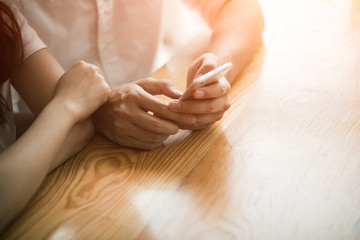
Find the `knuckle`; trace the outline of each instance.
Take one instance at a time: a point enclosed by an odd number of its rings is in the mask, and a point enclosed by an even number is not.
[[[231,103],[229,99],[227,98],[224,104],[224,109],[227,110],[231,107]]]
[[[98,84],[103,86],[105,89],[105,87],[107,84],[105,80],[102,75],[98,74],[96,74],[95,77],[96,84],[97,82]]]
[[[180,115],[178,119],[178,123],[181,124],[188,124],[190,121],[188,116],[186,115]]]
[[[163,124],[160,122],[157,121],[152,124],[153,131],[158,132],[162,130],[163,128]]]
[[[208,52],[206,53],[205,53],[201,56],[206,57],[216,58],[216,55],[214,53]]]
[[[227,85],[221,85],[220,90],[220,92],[222,96],[226,94],[227,93],[229,89]]]
[[[212,102],[208,103],[208,104],[206,108],[206,112],[210,113],[215,111],[216,107],[216,103],[215,102]]]
[[[162,82],[163,80],[164,84],[170,87],[173,86],[173,82],[169,79],[163,79]]]
[[[82,61],[84,60],[80,60],[78,61],[73,65],[78,66],[82,66],[86,65],[86,62]]]
[[[177,126],[174,126],[170,129],[169,134],[171,134],[172,135],[177,133],[179,129],[180,128],[176,125]]]
[[[100,71],[99,67],[93,65],[92,67],[94,72],[95,71],[98,75],[99,74],[100,76]]]
[[[141,87],[141,88],[145,85],[143,84],[147,84],[157,82],[157,80],[156,79],[151,77],[146,77],[148,78],[144,78],[139,80],[135,82],[137,86]]]
[[[98,72],[98,71],[97,67],[96,67],[92,65],[87,65],[89,66],[85,66],[87,67],[87,71],[92,75],[96,75]]]
[[[168,107],[164,105],[160,105],[159,107],[159,111],[158,114],[163,115],[167,112]]]
[[[180,121],[181,124],[185,124],[186,125],[191,124],[195,124],[193,123],[197,121],[195,119],[194,121],[194,116],[190,115],[183,115],[185,116],[181,116]]]
[[[223,113],[225,112],[218,112],[220,113],[216,114],[214,120],[217,121],[221,120],[223,116]]]
[[[136,99],[137,93],[138,91],[136,89],[132,88],[130,89],[128,89],[124,94],[123,92],[122,96],[124,100],[128,100],[132,101]]]

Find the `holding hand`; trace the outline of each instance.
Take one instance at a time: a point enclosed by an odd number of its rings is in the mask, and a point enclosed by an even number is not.
[[[169,105],[170,110],[179,113],[195,114],[196,118],[196,124],[187,125],[179,123],[179,126],[184,129],[189,129],[194,130],[206,128],[217,121],[221,119],[226,110],[230,107],[230,101],[228,97],[228,93],[230,89],[230,84],[225,77],[223,77],[214,83],[200,88],[196,90],[192,93],[192,97],[183,101],[176,100],[172,101]],[[190,66],[187,79],[187,85],[189,85],[193,80],[218,67],[218,61],[216,55],[209,53],[205,53]]]
[[[156,80],[151,78],[147,78],[132,83],[120,85],[118,88],[112,90],[109,100],[102,106],[98,109],[94,115],[96,129],[104,134],[108,138],[119,145],[143,149],[152,149],[159,146],[171,135],[175,134],[178,130],[178,126],[175,122],[185,125],[190,125],[195,123],[195,117],[191,114],[181,114],[170,111],[167,104],[153,95],[162,94],[174,99],[179,98],[181,94],[169,80]]]
[[[110,94],[110,89],[100,73],[99,69],[95,66],[82,61],[76,63],[66,72],[62,76],[59,80],[54,97],[54,101],[57,101],[66,105],[67,109],[69,109],[76,121],[82,121],[95,111],[99,106],[106,102]]]

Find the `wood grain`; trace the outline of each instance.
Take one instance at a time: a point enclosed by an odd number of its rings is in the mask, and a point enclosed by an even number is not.
[[[281,239],[360,239],[360,6],[360,0],[272,0],[261,2],[266,21],[266,28],[261,46],[256,56],[232,87],[231,94],[232,106],[223,119],[206,130],[193,132],[185,138],[170,143],[152,151],[142,151],[119,147],[97,134],[84,150],[51,173],[22,214],[5,232],[3,239]],[[185,89],[184,81],[188,65],[202,48],[192,42],[188,47],[152,76],[159,78],[171,78],[180,89]]]

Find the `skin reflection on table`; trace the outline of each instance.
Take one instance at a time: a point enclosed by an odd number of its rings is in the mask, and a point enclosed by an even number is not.
[[[206,130],[193,132],[184,139],[176,140],[153,151],[142,151],[118,147],[98,134],[83,151],[50,174],[41,188],[22,214],[5,232],[5,239],[246,239],[360,239],[360,1],[342,0],[299,0],[295,1],[279,0],[261,1],[266,21],[264,42],[254,59],[233,86],[230,94],[232,105],[222,120]],[[180,89],[185,89],[184,82],[187,67],[194,58],[190,55],[182,54],[172,60],[153,76],[157,78],[171,78]]]

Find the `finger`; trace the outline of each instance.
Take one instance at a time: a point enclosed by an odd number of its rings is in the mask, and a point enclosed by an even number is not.
[[[168,138],[170,134],[159,134],[152,131],[150,131],[146,129],[141,126],[137,126],[134,122],[132,126],[129,126],[130,130],[128,135],[133,138],[144,143],[153,144],[157,144],[162,143]],[[178,128],[177,125],[176,128]]]
[[[197,72],[201,64],[202,63],[198,60],[196,60],[196,61],[192,63],[189,67],[188,73],[187,76],[187,86],[189,86],[194,79]]]
[[[92,64],[92,68],[95,73],[100,74],[100,70],[97,66],[93,65]]]
[[[194,126],[198,128],[203,128],[218,121],[222,119],[223,116],[225,111],[221,111],[219,112],[207,114],[204,114],[196,115],[197,120],[195,125],[194,123]]]
[[[99,83],[101,86],[102,93],[104,94],[104,99],[103,103],[107,101],[110,96],[111,92],[110,86],[108,84],[105,80],[103,76],[99,73],[97,73],[97,75],[98,81],[101,83]]]
[[[195,76],[195,78],[196,78],[216,68],[218,64],[217,63],[217,59],[214,55],[210,55],[209,57],[204,58],[202,64],[198,70]]]
[[[135,142],[135,145],[133,147],[138,149],[147,150],[152,150],[157,148],[161,146],[164,143],[147,143],[137,140],[133,139],[133,142]]]
[[[172,135],[177,133],[178,129],[178,128],[177,124],[173,123],[173,122],[158,118],[158,117],[149,114],[145,112],[142,112],[138,117],[134,119],[134,124],[148,131],[156,134],[165,135]]]
[[[120,121],[115,119],[119,119],[117,115],[113,116],[108,116],[105,120],[114,120],[115,122],[113,123],[111,128],[107,127],[105,129],[103,124],[96,124],[97,129],[97,130],[101,132],[108,138],[120,145],[131,147],[136,147],[142,149],[151,149],[162,144],[168,137],[170,135],[159,134],[149,131],[141,127],[136,125],[133,121],[133,117],[137,117],[139,115],[136,111],[136,109],[133,105],[131,108],[135,110],[125,116],[121,114],[120,117]],[[95,116],[100,117],[104,116],[103,112],[98,112]],[[96,123],[100,121],[98,117],[95,122]]]
[[[187,126],[184,125],[178,126],[182,129],[194,130],[198,130],[206,128],[210,126],[216,122],[222,119],[224,112],[225,111],[222,111],[220,112],[208,114],[204,114],[196,115],[197,121],[195,124],[191,125],[187,125]]]
[[[201,130],[211,126],[213,124],[208,123],[210,124],[202,125],[197,124],[195,125],[186,125],[180,126],[181,129],[186,130]]]
[[[230,83],[225,79],[227,78],[221,78],[219,81],[213,84],[198,89],[193,92],[193,98],[196,99],[206,99],[217,98],[225,95],[229,92],[230,88]]]
[[[100,70],[97,66],[87,62],[81,60],[76,63],[74,64],[76,65],[85,66],[83,67],[87,68],[95,73],[99,73],[100,75]]]
[[[160,86],[159,85],[160,94],[162,94],[171,98],[176,99],[180,97],[183,93],[179,90],[176,87],[173,83],[172,81],[168,80],[159,80]]]
[[[212,99],[198,100],[188,100],[184,101],[174,100],[173,101],[169,103],[169,109],[172,111],[180,113],[201,114],[205,114],[214,113],[222,111],[226,111],[230,106],[231,105],[230,100],[229,100],[227,95],[224,96],[219,98]]]
[[[145,93],[141,95],[141,100],[137,103],[145,110],[153,112],[156,115],[163,119],[167,119],[178,123],[185,124],[192,124],[196,122],[196,119],[194,115],[187,112],[184,113],[186,114],[180,114],[173,111],[170,111],[167,104],[159,99],[145,92]],[[152,128],[153,126],[156,130],[158,128],[157,123],[153,122]],[[144,120],[149,120],[149,116],[142,116]],[[154,117],[156,116],[151,116]]]
[[[162,79],[147,78],[135,82],[137,84],[143,88],[144,90],[152,95],[155,95],[162,94],[169,97],[174,99],[179,98],[182,94],[182,92],[178,90],[175,86],[170,80],[166,79]]]
[[[141,104],[144,104],[142,100],[140,99],[140,106],[136,102],[129,103],[127,107],[121,108],[117,110],[123,118],[123,120],[129,119],[127,123],[133,124],[138,127],[156,134],[164,135],[168,135],[175,134],[178,130],[178,126],[172,122],[158,118],[147,113],[148,109],[145,109]],[[133,129],[129,129],[130,126],[126,125],[126,122],[122,121],[117,122],[118,128],[122,129],[125,125],[127,127],[123,131],[130,132],[135,130]],[[158,99],[151,95],[149,95],[153,98]],[[141,98],[144,94],[140,95]]]
[[[192,67],[188,73],[188,76],[187,81],[188,85],[195,79],[214,69],[218,66],[218,61],[216,55],[215,55],[211,53],[204,53],[200,58],[195,61],[195,63]]]

